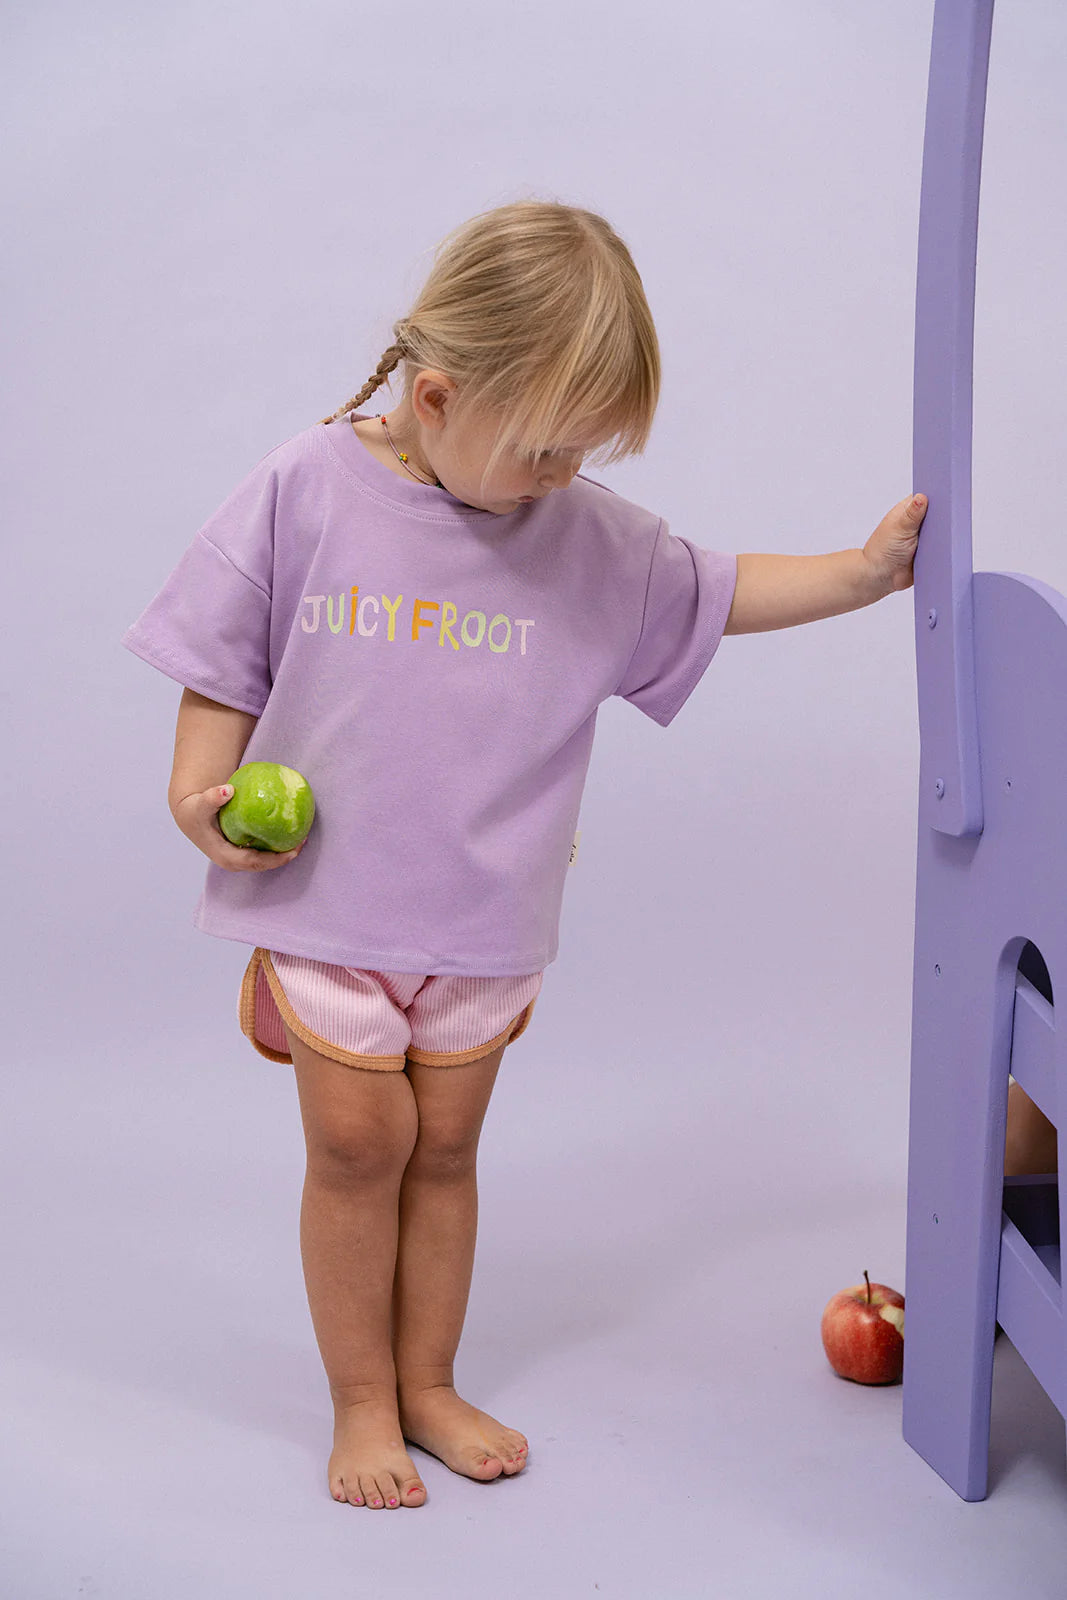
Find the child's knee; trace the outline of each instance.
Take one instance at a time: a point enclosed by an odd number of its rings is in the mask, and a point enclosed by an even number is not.
[[[290,1040],[305,1134],[309,1170],[324,1180],[341,1185],[354,1186],[400,1177],[409,1161],[418,1135],[418,1111],[411,1085],[403,1071],[383,1071],[347,1066],[318,1054],[292,1034]]]

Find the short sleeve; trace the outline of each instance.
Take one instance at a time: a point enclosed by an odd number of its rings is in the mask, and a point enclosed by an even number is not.
[[[181,684],[205,696],[259,717],[271,690],[269,646],[277,476],[269,456],[264,458],[200,529],[157,595],[122,637],[122,645]]]
[[[615,693],[633,704],[663,727],[668,726],[690,695],[711,662],[723,635],[733,598],[737,574],[736,555],[707,550],[669,532],[666,523],[661,520],[653,550],[640,635],[625,674]]]

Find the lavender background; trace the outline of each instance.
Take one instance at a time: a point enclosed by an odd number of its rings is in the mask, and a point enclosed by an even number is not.
[[[661,333],[665,391],[646,457],[592,473],[710,548],[816,553],[861,544],[910,483],[912,318],[921,152],[932,3],[765,0],[557,5],[193,3],[167,10],[47,5],[5,19],[3,179],[11,245],[2,267],[7,598],[0,693],[7,729],[3,1217],[0,1564],[18,1600],[318,1594],[728,1596],[889,1595],[1059,1595],[1067,1543],[1063,1423],[1005,1340],[997,1347],[991,1498],[966,1507],[900,1439],[900,1389],[864,1390],[834,1378],[818,1343],[822,1305],[863,1272],[903,1289],[917,740],[911,594],[817,625],[728,640],[669,731],[617,700],[603,707],[563,911],[562,942],[528,1032],[506,1056],[482,1134],[480,1252],[456,1377],[461,1392],[531,1438],[531,1464],[518,1479],[477,1485],[415,1450],[431,1496],[416,1517],[337,1507],[325,1488],[330,1408],[305,1301],[296,1230],[304,1151],[292,1074],[257,1057],[236,1029],[236,988],[249,951],[191,929],[203,862],[172,824],[165,799],[179,689],[117,644],[206,517],[262,453],[359,391],[428,270],[437,239],[474,212],[521,197],[558,197],[605,213],[631,246]],[[1067,12],[1054,0],[1001,0],[994,26],[982,198],[976,332],[975,566],[1031,572],[1067,592],[1066,496]]]

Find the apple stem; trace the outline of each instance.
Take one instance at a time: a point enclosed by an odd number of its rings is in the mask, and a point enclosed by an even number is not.
[[[868,1272],[865,1268],[864,1275],[867,1286],[867,1304],[871,1304],[871,1287]]]

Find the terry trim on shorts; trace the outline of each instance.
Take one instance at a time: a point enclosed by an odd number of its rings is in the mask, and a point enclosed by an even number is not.
[[[258,973],[262,969],[281,1017],[288,1028],[313,1050],[344,1065],[375,1070],[403,1071],[408,1059],[418,1064],[441,1066],[466,1064],[480,1059],[501,1045],[511,1043],[525,1031],[536,1003],[536,996],[495,1038],[465,1051],[446,1053],[426,1051],[411,1046],[406,1054],[388,1055],[362,1055],[332,1043],[313,1032],[296,1015],[284,991],[267,949],[258,946],[253,952],[242,981],[239,1003],[239,1018],[242,1031],[259,1054],[276,1062],[292,1064],[291,1055],[264,1044],[255,1036],[256,989]]]

